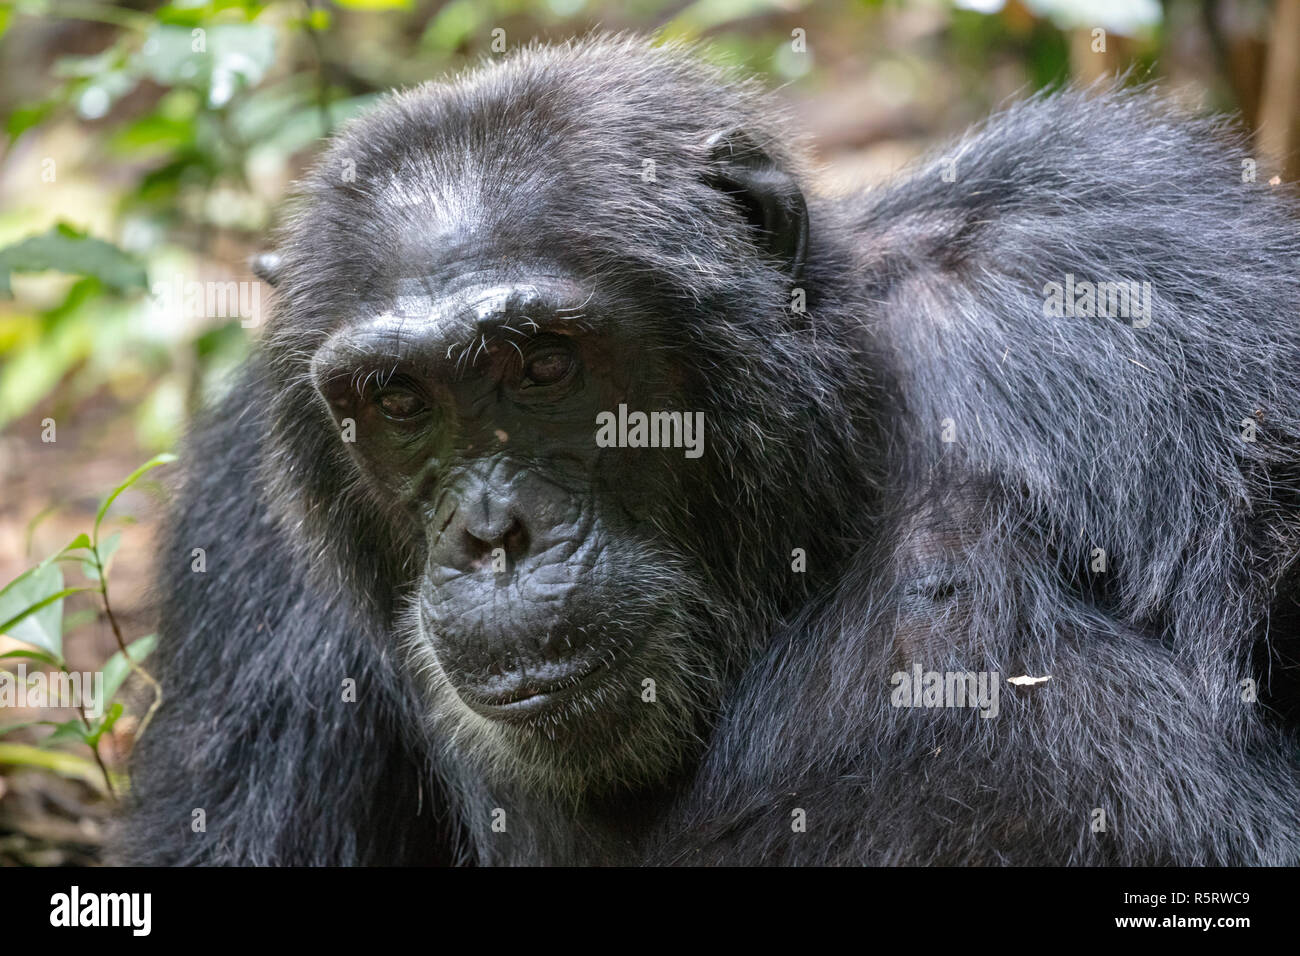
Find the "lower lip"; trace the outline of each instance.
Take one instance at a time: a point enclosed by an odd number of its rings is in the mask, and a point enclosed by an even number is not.
[[[556,708],[578,696],[591,685],[593,681],[608,670],[608,662],[602,661],[589,670],[584,672],[574,680],[566,681],[563,685],[519,699],[506,702],[491,702],[476,698],[463,698],[473,710],[486,717],[501,719],[534,717]]]

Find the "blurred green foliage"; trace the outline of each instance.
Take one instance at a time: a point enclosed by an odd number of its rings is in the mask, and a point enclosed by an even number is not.
[[[111,795],[119,791],[124,779],[111,771],[100,753],[100,742],[125,712],[125,705],[116,698],[131,673],[138,675],[153,691],[150,704],[134,733],[141,736],[162,701],[162,687],[140,664],[156,644],[156,634],[128,641],[113,615],[109,595],[109,574],[113,556],[121,543],[121,532],[101,536],[110,509],[120,496],[155,468],[174,462],[175,456],[163,453],[140,466],[110,492],[99,505],[90,531],[76,535],[66,546],[0,587],[0,632],[24,646],[0,654],[6,667],[20,666],[15,678],[30,683],[36,679],[24,673],[29,660],[69,676],[74,673],[64,654],[64,636],[71,627],[62,614],[65,598],[78,593],[92,593],[98,597],[110,622],[119,649],[102,665],[102,698],[92,700],[92,686],[83,686],[76,701],[63,702],[76,708],[79,716],[64,720],[42,720],[0,724],[0,738],[38,726],[52,728],[36,746],[0,741],[0,765],[28,766],[83,780]],[[66,587],[63,566],[76,568],[88,584]],[[94,761],[61,748],[71,741],[88,747]]]
[[[245,265],[273,221],[274,209],[323,136],[389,88],[433,78],[536,36],[555,39],[599,28],[656,31],[664,38],[709,39],[711,56],[815,90],[837,63],[878,76],[877,89],[913,88],[929,79],[932,98],[947,96],[936,75],[964,97],[982,88],[982,75],[1008,57],[1019,64],[1030,88],[1058,82],[1069,73],[1069,47],[1060,27],[1012,2],[1000,16],[954,8],[947,0],[842,0],[834,3],[803,0],[342,0],[195,0],[104,2],[93,0],[0,0],[0,110],[6,202],[0,217],[0,428],[29,413],[58,414],[105,393],[135,416],[137,442],[146,453],[172,445],[188,411],[214,390],[247,350],[248,324],[237,315],[211,315],[159,300],[155,287],[184,281],[252,280]],[[810,52],[793,51],[790,37],[800,29],[808,34]]]

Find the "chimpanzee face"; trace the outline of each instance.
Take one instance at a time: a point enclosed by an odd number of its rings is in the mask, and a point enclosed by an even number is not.
[[[728,523],[746,521],[739,509],[697,521],[734,493],[718,487],[728,459],[709,445],[708,421],[719,358],[710,354],[709,321],[729,323],[684,262],[729,290],[746,274],[779,283],[797,272],[807,225],[797,186],[741,134],[679,130],[639,144],[613,142],[581,108],[523,111],[511,90],[486,104],[434,87],[401,103],[402,129],[379,129],[351,178],[320,185],[293,230],[324,257],[298,266],[317,277],[317,289],[289,285],[284,294],[314,331],[295,338],[293,356],[310,355],[305,376],[344,442],[355,495],[383,516],[390,538],[412,554],[405,596],[406,649],[431,698],[432,719],[504,771],[570,793],[660,779],[698,736],[700,719],[717,705],[737,622],[753,609],[723,587],[717,554],[727,555]],[[655,176],[644,178],[636,151],[655,157]],[[739,432],[761,433],[763,425],[739,422]],[[754,328],[755,348],[767,348],[762,328]],[[608,102],[600,109],[634,110],[635,105]]]

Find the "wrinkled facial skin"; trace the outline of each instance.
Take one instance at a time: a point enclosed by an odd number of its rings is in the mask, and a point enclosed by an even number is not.
[[[570,799],[664,786],[698,753],[731,683],[806,585],[785,564],[790,534],[828,511],[807,495],[805,445],[819,446],[816,416],[848,420],[828,394],[799,392],[815,342],[788,312],[792,286],[807,285],[809,308],[817,308],[816,284],[801,279],[809,235],[807,210],[780,136],[734,125],[737,115],[763,116],[738,92],[669,122],[647,122],[641,89],[560,68],[521,84],[507,65],[465,85],[433,85],[398,98],[344,135],[310,178],[286,238],[270,352],[279,378],[271,464],[263,473],[326,586],[348,587],[382,634],[392,633],[406,655],[400,662],[426,696],[430,736],[456,774]],[[705,420],[702,453],[688,457],[684,448],[599,447],[597,415],[627,411],[699,414]],[[695,98],[696,80],[668,72],[681,97]]]
[[[630,306],[599,297],[590,284],[566,276],[558,266],[541,266],[518,279],[479,270],[446,281],[379,278],[361,319],[342,324],[313,355],[311,378],[341,428],[355,422],[355,441],[347,445],[361,479],[423,546],[424,565],[406,616],[409,664],[425,678],[438,735],[481,759],[487,770],[567,794],[661,778],[677,762],[716,679],[700,630],[706,601],[691,592],[700,575],[682,549],[665,543],[689,538],[684,497],[690,484],[682,449],[600,448],[595,441],[597,414],[626,402],[632,409],[683,407],[665,351],[639,339],[618,319]]]

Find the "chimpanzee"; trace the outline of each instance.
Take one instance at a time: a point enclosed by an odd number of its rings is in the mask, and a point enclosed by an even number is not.
[[[533,45],[460,77],[395,95],[345,129],[301,185],[263,274],[276,287],[276,311],[236,387],[195,426],[159,567],[161,642],[153,659],[166,699],[134,758],[134,792],[116,858],[142,863],[420,864],[1208,864],[1300,862],[1300,757],[1295,734],[1300,536],[1300,240],[1294,195],[1255,176],[1251,148],[1231,125],[1190,115],[1145,89],[1066,90],[1021,101],[892,184],[843,198],[815,194],[801,140],[770,95],[680,46],[602,35],[562,45]]]

